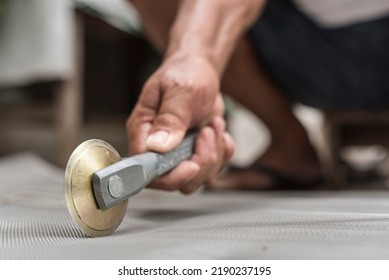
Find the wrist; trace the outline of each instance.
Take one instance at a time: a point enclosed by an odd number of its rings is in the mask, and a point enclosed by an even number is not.
[[[194,49],[188,48],[180,48],[176,49],[174,48],[170,49],[170,47],[164,55],[164,62],[179,62],[181,63],[185,61],[200,62],[209,64],[220,77],[221,73],[216,57],[213,54],[211,50],[207,48],[198,48]]]

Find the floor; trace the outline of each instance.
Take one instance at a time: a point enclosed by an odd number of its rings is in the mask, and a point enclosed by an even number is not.
[[[64,199],[63,180],[63,170],[55,167],[33,154],[20,154],[0,159],[0,248],[0,259],[389,259],[389,192],[383,191],[291,192],[211,192],[203,191],[191,196],[145,190],[130,200],[126,215],[121,225],[111,236],[96,238],[88,238],[78,229],[68,213]]]

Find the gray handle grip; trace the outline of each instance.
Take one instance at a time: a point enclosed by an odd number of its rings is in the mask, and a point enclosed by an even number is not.
[[[128,159],[134,160],[142,167],[144,172],[145,184],[147,184],[153,180],[157,177],[162,175],[166,173],[172,169],[176,166],[181,162],[188,159],[192,156],[197,135],[197,133],[193,133],[187,135],[181,143],[172,151],[167,153],[163,153],[149,152],[131,157]]]
[[[162,154],[158,154],[158,159],[159,163],[158,170],[158,177],[169,171],[176,166],[181,162],[188,159],[192,156],[197,135],[197,132],[189,135],[172,151],[168,153]]]

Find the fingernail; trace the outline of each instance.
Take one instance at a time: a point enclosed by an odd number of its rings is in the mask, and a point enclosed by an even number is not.
[[[148,137],[146,141],[146,143],[149,147],[149,145],[154,146],[161,146],[165,145],[169,137],[170,133],[166,131],[162,130],[158,130],[160,131],[155,132]]]

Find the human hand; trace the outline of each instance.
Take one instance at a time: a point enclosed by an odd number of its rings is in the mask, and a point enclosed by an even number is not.
[[[180,163],[176,168],[152,182],[149,187],[171,190],[179,190],[185,193],[192,193],[204,182],[215,178],[220,167],[233,155],[233,142],[231,138],[225,131],[225,123],[222,117],[224,108],[219,89],[219,78],[217,72],[208,60],[200,56],[176,54],[167,58],[159,69],[149,78],[144,87],[137,103],[127,122],[127,128],[130,145],[130,153],[140,153],[150,150],[163,153],[172,150],[182,141],[188,129],[193,128],[199,129],[194,154],[190,160]]]

